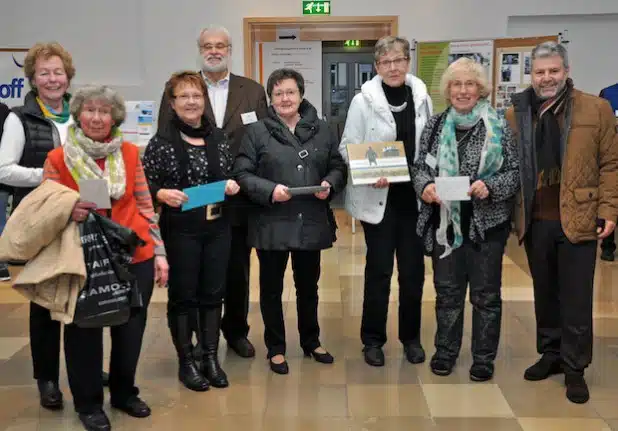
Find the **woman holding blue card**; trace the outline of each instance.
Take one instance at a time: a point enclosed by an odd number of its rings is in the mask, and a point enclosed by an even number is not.
[[[290,253],[296,290],[300,343],[305,355],[323,363],[332,363],[335,359],[320,345],[317,307],[321,250],[331,247],[335,239],[336,224],[329,202],[331,196],[343,190],[347,177],[347,167],[337,149],[338,143],[325,122],[319,119],[316,109],[303,97],[305,88],[303,76],[291,69],[278,69],[270,75],[267,85],[267,93],[271,101],[267,117],[249,126],[236,159],[234,171],[241,187],[257,206],[249,221],[249,244],[256,249],[260,264],[260,305],[265,328],[265,339],[271,371],[280,374],[287,374],[285,329],[282,307],[284,276]]]
[[[223,131],[211,125],[204,114],[206,86],[202,77],[196,72],[180,72],[172,76],[166,85],[165,91],[174,113],[168,124],[162,125],[147,146],[143,161],[153,200],[162,207],[160,225],[169,258],[168,323],[179,360],[179,379],[189,390],[204,391],[211,386],[220,388],[228,386],[227,376],[221,368],[217,357],[226,272],[230,249],[230,227],[221,202],[184,210],[183,204],[191,205],[184,190],[193,187],[225,181],[225,195],[237,194],[240,186],[228,176],[233,163],[226,136]],[[198,324],[198,338],[203,349],[203,358],[193,357],[192,333],[195,320]]]

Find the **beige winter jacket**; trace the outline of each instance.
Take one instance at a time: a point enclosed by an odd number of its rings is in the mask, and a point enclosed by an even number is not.
[[[77,297],[86,280],[86,271],[79,231],[77,223],[70,220],[72,210],[79,197],[77,192],[49,179],[27,195],[21,202],[10,217],[0,238],[0,261],[27,261],[26,265],[14,281],[13,287],[30,300],[50,310],[52,318],[67,324],[73,321]]]

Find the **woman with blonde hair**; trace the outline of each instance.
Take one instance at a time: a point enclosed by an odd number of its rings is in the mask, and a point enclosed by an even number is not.
[[[460,351],[463,329],[463,317],[467,285],[470,284],[470,300],[473,306],[472,350],[473,364],[470,370],[470,377],[474,382],[492,379],[499,341],[501,317],[501,292],[502,258],[510,229],[510,220],[515,194],[519,188],[518,156],[511,131],[505,122],[489,104],[490,89],[484,68],[469,58],[461,58],[448,67],[441,80],[442,93],[449,105],[443,113],[433,116],[426,125],[421,138],[420,153],[413,169],[414,186],[423,203],[417,225],[417,233],[423,238],[426,251],[432,255],[436,296],[437,331],[435,337],[436,351],[429,365],[436,375],[450,375]],[[470,177],[469,200],[457,201],[444,201],[438,194],[435,181],[437,177],[450,177],[465,176]]]

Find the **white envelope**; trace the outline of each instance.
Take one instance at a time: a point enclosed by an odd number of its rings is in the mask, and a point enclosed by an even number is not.
[[[97,209],[111,209],[111,201],[107,184],[107,181],[103,179],[82,179],[79,183],[80,200],[93,203],[97,206]]]
[[[469,201],[471,198],[468,194],[470,187],[470,180],[469,176],[460,176],[456,177],[435,177],[436,191],[438,196],[441,201]]]

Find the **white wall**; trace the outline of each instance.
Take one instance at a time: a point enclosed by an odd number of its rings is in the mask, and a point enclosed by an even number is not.
[[[555,34],[567,30],[569,43],[567,44],[571,69],[571,75],[577,88],[596,95],[604,88],[618,82],[618,14],[607,14],[605,15],[538,16],[512,17],[508,20],[507,35],[515,37],[520,37],[532,35]]]
[[[201,27],[209,23],[217,23],[228,27],[233,37],[232,71],[243,73],[242,17],[255,16],[299,16],[302,0],[263,0],[251,2],[247,0],[109,0],[97,2],[78,0],[56,0],[49,2],[38,0],[2,0],[0,11],[0,44],[4,47],[28,47],[40,40],[57,40],[66,46],[73,55],[78,70],[74,85],[90,82],[108,83],[120,87],[127,99],[159,100],[163,85],[170,73],[181,68],[196,68],[196,37]],[[400,34],[418,40],[435,40],[502,37],[507,35],[507,25],[510,16],[525,16],[543,14],[585,14],[618,13],[618,0],[516,0],[380,0],[378,8],[375,1],[363,2],[356,0],[332,0],[333,15],[400,15]],[[548,33],[538,29],[513,26],[512,31],[518,34],[533,35]],[[575,44],[576,34],[571,29],[571,37]],[[594,47],[591,41],[586,41],[587,46]]]

